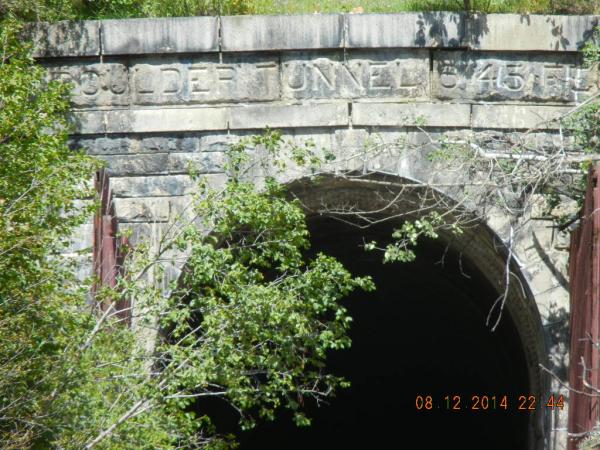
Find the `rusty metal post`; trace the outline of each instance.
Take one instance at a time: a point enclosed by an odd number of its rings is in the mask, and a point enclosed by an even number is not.
[[[101,286],[116,287],[118,276],[122,276],[123,260],[126,252],[122,251],[130,246],[125,239],[118,238],[118,223],[116,219],[110,186],[110,180],[106,171],[102,170],[96,173],[95,187],[100,199],[100,206],[94,219],[93,269],[96,280],[93,288],[96,292]],[[130,326],[131,319],[130,300],[121,300],[115,306],[117,316]],[[101,305],[101,309],[105,310],[106,305]]]
[[[570,282],[570,325],[571,335],[569,381],[570,385],[568,428],[569,433],[568,450],[577,450],[579,444],[586,434],[594,428],[600,416],[598,393],[585,385],[600,388],[600,349],[597,345],[600,341],[600,189],[598,182],[600,175],[600,167],[589,171],[587,189],[579,227],[571,236],[569,268]]]

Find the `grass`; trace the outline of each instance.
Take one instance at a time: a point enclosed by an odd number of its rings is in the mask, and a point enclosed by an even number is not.
[[[259,14],[283,14],[348,12],[383,13],[418,11],[463,11],[463,0],[255,0],[250,2],[254,13]],[[600,0],[471,0],[473,10],[490,13],[526,13],[557,14],[600,14]]]
[[[282,14],[359,12],[364,13],[387,13],[417,11],[463,11],[464,5],[463,0],[92,0],[0,0],[0,19],[8,14],[25,21],[49,21],[69,19],[97,19],[139,17],[196,16],[203,15]],[[588,14],[600,14],[600,0],[470,0],[472,11],[489,13]]]

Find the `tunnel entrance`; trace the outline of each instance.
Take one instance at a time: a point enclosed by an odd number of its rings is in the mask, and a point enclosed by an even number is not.
[[[364,252],[362,243],[374,239],[384,241],[391,233],[389,226],[364,231],[328,218],[310,221],[313,252],[322,252],[338,257],[354,275],[372,275],[377,286],[377,292],[356,294],[343,301],[354,319],[351,334],[353,344],[349,350],[334,352],[328,357],[328,367],[334,374],[343,376],[351,382],[351,388],[341,390],[326,406],[308,405],[308,414],[313,420],[311,427],[301,428],[294,426],[290,415],[283,412],[275,422],[261,422],[255,429],[239,434],[241,450],[348,449],[410,448],[429,449],[447,448],[520,450],[528,448],[528,430],[531,412],[518,410],[518,396],[529,394],[528,370],[518,332],[509,314],[505,313],[498,329],[493,334],[484,323],[492,303],[498,295],[476,266],[438,241],[424,242],[418,248],[416,261],[412,263],[381,264],[381,254]],[[417,410],[416,396],[432,396],[433,408]],[[472,409],[476,401],[472,396],[488,396],[489,409]],[[456,402],[455,396],[460,396],[460,410],[452,410]],[[508,402],[505,410],[501,404],[504,395]],[[492,409],[494,395],[497,409]]]

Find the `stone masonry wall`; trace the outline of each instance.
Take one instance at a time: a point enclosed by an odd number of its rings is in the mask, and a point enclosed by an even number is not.
[[[469,18],[455,13],[416,13],[412,14],[340,14],[322,15],[209,17],[91,21],[75,23],[39,24],[30,29],[36,45],[35,55],[49,71],[51,77],[72,82],[75,129],[73,144],[107,161],[118,219],[123,228],[132,228],[135,239],[151,235],[184,208],[193,187],[186,170],[190,162],[217,184],[223,182],[224,149],[235,139],[269,127],[282,129],[285,136],[298,141],[310,138],[319,146],[339,154],[360,148],[369,138],[391,143],[400,136],[414,143],[425,141],[424,131],[434,136],[452,133],[472,133],[494,145],[494,137],[509,133],[520,136],[529,129],[568,110],[598,92],[599,81],[594,71],[584,67],[580,50],[598,24],[599,16],[475,15]],[[548,341],[549,357],[554,368],[565,370],[567,343],[560,333],[568,324],[568,295],[566,289],[567,240],[542,221],[531,225],[530,233],[518,245],[518,261],[534,295]],[[391,163],[381,159],[360,162],[370,168],[421,181],[429,178],[427,162],[419,154]],[[91,225],[84,226],[73,240],[72,252],[91,247]],[[527,135],[541,145],[557,138],[557,125],[550,124],[543,130]],[[563,448],[564,433],[548,432],[545,448]],[[490,225],[501,237],[506,230],[501,217],[490,221]],[[564,426],[559,419],[552,419],[554,429]]]

